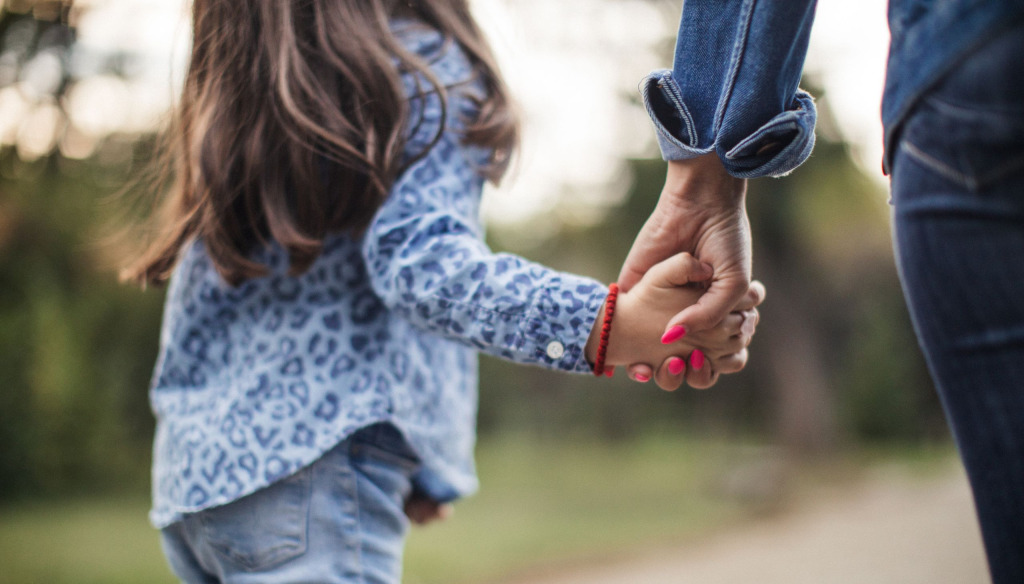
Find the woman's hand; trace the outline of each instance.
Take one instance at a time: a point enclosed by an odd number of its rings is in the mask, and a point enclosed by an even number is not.
[[[745,207],[746,181],[730,176],[714,153],[693,159],[669,162],[666,183],[655,209],[639,233],[620,273],[618,284],[623,291],[629,291],[654,264],[681,252],[689,252],[700,261],[713,267],[713,275],[705,293],[696,304],[683,309],[666,324],[666,334],[680,334],[676,327],[682,327],[684,334],[710,328],[721,322],[748,290],[751,280],[751,246],[749,225]]]
[[[712,267],[713,274],[706,292],[696,303],[684,308],[665,323],[665,338],[671,341],[719,325],[749,291],[751,279],[751,247],[749,226],[745,206],[746,181],[728,175],[716,154],[712,153],[695,159],[669,162],[666,182],[656,207],[638,235],[621,271],[618,283],[623,292],[631,289],[653,265],[679,252],[689,252]],[[710,387],[716,382],[719,374],[740,371],[746,364],[746,353],[744,349],[730,358],[720,359],[713,374],[694,367],[694,359],[699,365],[702,355],[690,355],[690,374],[686,373],[685,361],[666,360],[655,375],[650,366],[634,364],[629,369],[630,376],[638,382],[654,378],[663,389],[676,389],[684,379],[696,388]]]
[[[759,321],[759,313],[756,308],[764,301],[766,293],[763,285],[758,281],[753,281],[747,293],[721,323],[713,329],[694,334],[689,342],[703,348],[692,350],[685,359],[682,354],[665,359],[655,373],[650,364],[632,364],[626,370],[631,379],[643,383],[653,380],[664,390],[673,391],[685,383],[697,389],[705,389],[714,385],[721,374],[735,373],[743,369],[747,362],[749,346]],[[732,350],[741,345],[740,351]]]

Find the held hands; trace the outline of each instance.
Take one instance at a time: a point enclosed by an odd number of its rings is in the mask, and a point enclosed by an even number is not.
[[[669,162],[666,182],[656,208],[639,233],[621,271],[618,283],[622,291],[628,291],[657,263],[680,252],[689,252],[714,269],[705,292],[696,302],[679,305],[685,307],[663,322],[666,341],[687,337],[696,345],[694,334],[717,326],[728,325],[726,316],[749,327],[752,321],[744,316],[764,299],[764,287],[758,284],[751,285],[751,249],[749,225],[745,208],[746,181],[728,175],[716,154],[712,153],[693,159]],[[717,381],[718,374],[740,371],[746,363],[746,355],[744,351],[722,360],[714,371],[698,368],[702,353],[690,354],[691,370],[684,375],[690,385],[700,388],[709,387]],[[685,369],[685,363],[678,360],[664,362],[655,377],[661,387],[672,390],[682,382],[682,373],[671,373]],[[632,378],[642,381],[650,378],[650,366],[634,365],[629,368]]]
[[[755,308],[764,299],[764,287],[755,281],[736,305],[729,307],[735,310],[713,328],[693,332],[682,339],[668,344],[661,342],[665,324],[680,308],[695,305],[705,293],[701,283],[713,277],[710,267],[698,261],[689,253],[680,253],[653,266],[632,289],[619,294],[605,360],[608,366],[636,363],[663,363],[654,379],[665,389],[675,389],[682,381],[687,364],[675,355],[688,354],[692,371],[686,376],[691,385],[699,386],[702,378],[707,387],[713,384],[719,373],[740,370],[746,362],[746,351],[757,323],[758,314]],[[586,348],[588,358],[593,362],[599,342],[599,325],[595,327]]]
[[[622,268],[618,282],[622,291],[628,291],[656,264],[680,252],[688,252],[714,269],[708,288],[698,301],[688,305],[665,322],[663,332],[671,336],[709,329],[721,322],[748,291],[751,281],[751,248],[749,224],[745,208],[746,181],[733,177],[726,172],[716,154],[712,153],[695,159],[669,162],[666,183],[655,209],[639,233]]]
[[[735,373],[745,368],[748,356],[747,347],[751,341],[759,320],[759,314],[756,308],[764,301],[765,288],[759,281],[753,281],[747,293],[719,325],[709,330],[690,333],[688,344],[675,344],[680,347],[696,346],[686,359],[678,355],[686,355],[682,349],[674,356],[664,361],[653,377],[659,387],[668,391],[678,388],[684,381],[692,387],[702,389],[714,386],[721,374]],[[634,363],[628,367],[628,375],[636,381],[645,382],[651,380],[652,372],[650,365]],[[708,347],[721,347],[717,352],[708,353]],[[737,346],[743,347],[735,353],[727,352]]]

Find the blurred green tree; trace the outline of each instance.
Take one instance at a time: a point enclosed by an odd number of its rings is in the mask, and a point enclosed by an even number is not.
[[[6,110],[0,154],[0,389],[0,497],[144,483],[152,425],[145,390],[155,353],[160,306],[159,294],[142,295],[117,285],[99,244],[111,215],[110,195],[124,184],[135,165],[130,153],[150,146],[148,141],[112,135],[94,158],[79,161],[65,158],[57,148],[68,127],[62,105],[73,76],[70,68],[74,31],[66,24],[71,10],[68,1],[7,2],[0,11],[0,101],[19,103],[19,117]]]

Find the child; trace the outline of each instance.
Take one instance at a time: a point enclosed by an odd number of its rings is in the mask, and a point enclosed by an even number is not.
[[[684,253],[658,265],[633,290],[616,298],[592,279],[562,273],[486,248],[477,214],[482,182],[500,178],[515,143],[516,124],[493,60],[463,0],[304,0],[194,0],[194,43],[176,128],[177,179],[156,239],[126,276],[143,283],[170,282],[151,401],[158,422],[154,450],[152,522],[161,529],[164,549],[175,573],[187,582],[398,582],[408,500],[447,502],[477,489],[472,457],[477,392],[476,350],[515,361],[580,373],[635,362],[656,363],[701,344],[711,360],[743,350],[745,340],[736,326],[723,326],[667,347],[658,341],[666,321],[701,292],[684,284],[712,276],[697,260]],[[758,294],[751,294],[738,309],[752,309]]]

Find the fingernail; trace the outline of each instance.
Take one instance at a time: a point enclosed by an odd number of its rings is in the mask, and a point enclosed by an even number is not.
[[[705,356],[702,351],[698,349],[693,351],[690,357],[690,363],[694,370],[700,370],[704,366],[705,360]]]
[[[744,336],[749,337],[753,336],[756,330],[756,322],[754,318],[745,318],[742,323],[741,328],[741,334]]]
[[[668,367],[669,372],[673,375],[677,375],[683,372],[685,368],[685,362],[682,358],[674,357],[670,361]]]
[[[610,378],[614,376],[614,368],[609,368],[605,370],[605,375]]]
[[[686,330],[684,326],[678,325],[669,329],[663,336],[661,340],[662,344],[669,344],[676,341],[685,336]]]
[[[638,382],[644,383],[648,382],[651,378],[647,375],[643,374],[634,374],[634,379]]]
[[[713,274],[713,267],[709,264],[705,262],[702,262],[701,265],[702,270],[704,274],[711,275]]]

